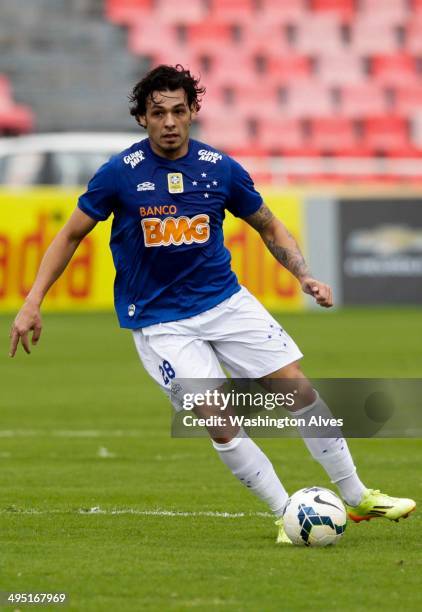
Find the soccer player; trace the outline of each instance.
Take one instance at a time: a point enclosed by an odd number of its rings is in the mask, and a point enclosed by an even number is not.
[[[311,295],[321,307],[329,308],[333,304],[331,288],[311,275],[297,244],[283,224],[266,206],[247,172],[235,161],[211,146],[189,138],[191,122],[198,110],[204,90],[190,72],[179,65],[175,67],[161,65],[150,72],[133,88],[131,113],[149,136],[112,158],[97,171],[70,218],[52,242],[44,256],[34,284],[12,326],[10,356],[14,356],[20,340],[25,351],[30,353],[28,333],[32,330],[32,343],[37,344],[41,333],[40,306],[47,292],[63,271],[83,238],[100,222],[114,214],[110,244],[116,269],[115,306],[121,327],[132,329],[137,350],[145,369],[170,396],[171,379],[224,379],[223,365],[233,377],[277,381],[297,380],[301,385],[301,403],[294,415],[331,415],[329,409],[301,371],[299,364],[302,354],[296,344],[257,300],[238,281],[230,266],[230,254],[224,246],[222,225],[226,209],[252,226],[276,259],[298,279],[304,292]],[[380,516],[393,520],[405,517],[415,508],[414,500],[394,498],[365,487],[359,478],[346,442],[342,437],[308,438],[304,436],[304,441],[314,459],[322,465],[346,502],[351,518],[358,522]],[[283,528],[282,515],[288,496],[266,455],[242,430],[213,437],[213,445],[222,460],[237,478],[268,505],[278,519],[278,542],[289,542]]]

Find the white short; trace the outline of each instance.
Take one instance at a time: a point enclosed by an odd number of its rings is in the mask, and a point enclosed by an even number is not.
[[[246,288],[242,287],[241,290],[215,307],[196,316],[172,322],[155,324],[133,331],[136,348],[143,364],[148,373],[170,397],[171,386],[173,379],[226,379],[222,365],[233,378],[261,378],[303,357],[302,353],[292,339],[262,305]],[[181,407],[173,402],[176,409]]]

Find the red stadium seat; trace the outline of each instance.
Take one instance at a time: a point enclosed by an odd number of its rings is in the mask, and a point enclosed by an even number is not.
[[[214,118],[226,113],[235,114],[240,121],[244,120],[253,124],[263,118],[276,118],[282,115],[282,109],[281,104],[278,98],[276,88],[268,88],[256,81],[255,87],[248,86],[236,87],[231,86],[218,88],[215,83],[203,80],[207,87],[207,92],[201,112],[201,116],[210,119]]]
[[[165,64],[173,65],[180,64],[186,69],[190,70],[193,75],[197,76],[201,74],[202,68],[200,63],[197,58],[188,47],[180,45],[175,45],[174,47],[168,46],[162,48],[151,52],[150,56],[154,65]]]
[[[363,158],[367,157],[369,158],[373,155],[373,151],[365,147],[361,141],[357,146],[350,148],[345,148],[341,150],[338,154],[339,157],[352,159],[355,158]]]
[[[271,21],[279,23],[285,23],[294,22],[302,19],[307,14],[307,0],[260,0],[260,4],[263,17]]]
[[[372,58],[372,72],[377,82],[386,85],[394,85],[415,83],[417,74],[415,57],[405,54],[395,54],[389,55],[377,56]]]
[[[286,116],[293,117],[313,117],[328,116],[334,112],[334,102],[327,87],[323,86],[319,81],[310,81],[292,84],[287,92],[286,99],[283,106],[283,112]]]
[[[213,86],[210,87],[207,82],[207,91],[198,116],[200,124],[207,124],[210,122],[223,116],[232,115],[234,112],[243,122],[243,117],[240,117],[237,106],[232,103],[229,103],[223,94],[223,90]]]
[[[151,14],[153,7],[153,0],[105,0],[105,11],[107,19],[115,23],[126,25],[130,25],[134,21]]]
[[[242,40],[251,53],[260,53],[264,55],[270,54],[277,55],[291,53],[291,48],[287,41],[285,29],[282,24],[264,19],[257,18],[250,22],[244,23],[242,27]]]
[[[331,14],[316,14],[307,16],[301,22],[297,24],[297,30],[294,43],[294,48],[301,53],[317,54],[322,51],[327,51],[336,52],[343,47],[342,35],[341,34],[340,23],[336,16]]]
[[[210,144],[218,149],[222,149],[226,151],[233,151],[239,149],[243,149],[251,147],[253,140],[249,132],[247,124],[245,121],[237,116],[235,110],[230,114],[223,114],[212,119],[203,118],[200,123],[200,134],[199,139]]]
[[[420,113],[422,108],[422,83],[420,83],[412,86],[400,87],[395,90],[395,109],[398,114],[407,116],[416,113]]]
[[[153,56],[159,54],[163,51],[163,47],[169,49],[178,49],[179,43],[176,29],[172,25],[160,23],[153,17],[149,17],[132,23],[129,29],[128,42],[130,51],[136,55]],[[166,43],[164,47],[163,43],[164,39]]]
[[[369,55],[377,53],[392,53],[399,48],[399,38],[398,33],[395,28],[391,23],[381,21],[372,17],[358,17],[352,25],[352,49],[357,53],[362,55],[366,54]]]
[[[287,150],[303,149],[306,144],[302,122],[296,119],[292,119],[269,117],[260,120],[258,126],[258,141],[260,147],[270,153],[280,153]]]
[[[320,80],[328,85],[344,85],[361,83],[364,79],[364,67],[362,59],[355,54],[349,53],[322,54],[317,58],[317,75]]]
[[[422,156],[422,149],[413,146],[410,144],[406,147],[401,149],[397,149],[393,151],[387,152],[388,157],[391,158],[398,159],[402,158],[403,159],[416,158],[420,160]],[[418,177],[420,181],[420,170],[418,170]]]
[[[269,55],[263,58],[265,71],[271,79],[278,83],[295,82],[299,80],[307,80],[308,82],[311,74],[311,62],[309,57],[302,55],[284,55]]]
[[[205,4],[202,0],[183,0],[183,11],[181,11],[181,5],[173,0],[155,0],[154,5],[154,16],[161,22],[165,23],[180,24],[199,23],[206,19],[207,11]]]
[[[408,146],[409,142],[408,127],[407,121],[403,117],[391,116],[387,115],[385,116],[375,117],[366,119],[363,123],[364,133],[363,143],[369,149],[373,151],[379,152],[383,151],[387,152],[396,149],[402,149]]]
[[[355,0],[311,0],[310,7],[312,11],[324,13],[332,13],[336,14],[339,18],[343,20],[348,21],[353,17],[355,9]]]
[[[200,23],[189,25],[187,29],[187,43],[198,53],[222,53],[226,47],[232,44],[234,40],[232,27],[228,24],[217,21],[212,21],[208,20]]]
[[[4,75],[0,74],[0,132],[11,134],[15,134],[26,133],[32,130],[34,125],[34,116],[30,108],[24,105],[16,104],[12,96],[12,89],[9,79]]]
[[[232,94],[236,112],[242,117],[249,119],[261,119],[265,118],[272,119],[277,119],[281,113],[281,105],[278,94],[278,87],[272,83],[266,84],[257,79],[253,85],[248,84],[234,88]]]
[[[406,29],[406,48],[409,53],[420,55],[422,54],[422,13],[411,20],[409,22]]]
[[[352,149],[358,145],[357,133],[353,121],[347,118],[331,117],[326,117],[311,120],[311,145],[315,148],[320,150],[336,152],[343,150]]]
[[[252,19],[255,12],[255,4],[254,0],[211,0],[210,8],[211,10],[211,18],[222,21],[222,22],[237,23]]]
[[[15,134],[26,133],[32,131],[34,124],[34,117],[30,108],[23,105],[15,104],[12,100],[8,100],[4,99],[0,99],[0,132],[4,133]]]
[[[358,117],[382,115],[387,112],[387,102],[384,90],[370,81],[361,84],[341,87],[341,100],[339,110],[342,116],[354,117]]]
[[[241,86],[254,80],[258,76],[255,59],[247,54],[240,54],[233,51],[233,47],[225,51],[224,48],[212,55],[208,56],[198,53],[196,57],[201,58],[208,57],[208,62],[210,67],[208,71],[203,73],[203,79],[211,82],[216,86]]]
[[[379,20],[398,23],[405,20],[408,16],[409,12],[407,0],[382,0],[382,5],[380,5],[380,0],[360,0],[359,8],[363,15],[367,15],[372,14]]]

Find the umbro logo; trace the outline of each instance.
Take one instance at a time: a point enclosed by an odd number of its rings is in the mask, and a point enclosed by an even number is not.
[[[151,182],[146,181],[137,185],[137,191],[154,191],[155,189],[155,184]]]

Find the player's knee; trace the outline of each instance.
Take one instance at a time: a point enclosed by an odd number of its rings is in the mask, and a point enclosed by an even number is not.
[[[316,400],[316,394],[314,389],[310,381],[306,377],[301,370],[299,362],[294,362],[288,366],[288,372],[286,372],[289,379],[294,379],[297,387],[298,394],[300,398],[300,408],[311,404]]]
[[[291,378],[300,379],[305,378],[300,366],[300,362],[296,361],[288,365],[281,369],[281,373],[284,378]]]
[[[301,402],[301,407],[305,407],[310,405],[314,403],[317,397],[317,395],[313,387],[310,382],[311,381],[306,380],[302,385],[300,392]]]
[[[261,380],[262,385],[267,389],[274,392],[289,393],[295,393],[296,399],[294,411],[311,404],[315,401],[316,395],[311,383],[304,374],[301,369],[299,360],[284,367]]]
[[[227,434],[221,436],[221,435],[217,437],[211,436],[212,439],[215,443],[220,444],[226,444],[230,442],[234,439],[235,435]]]

